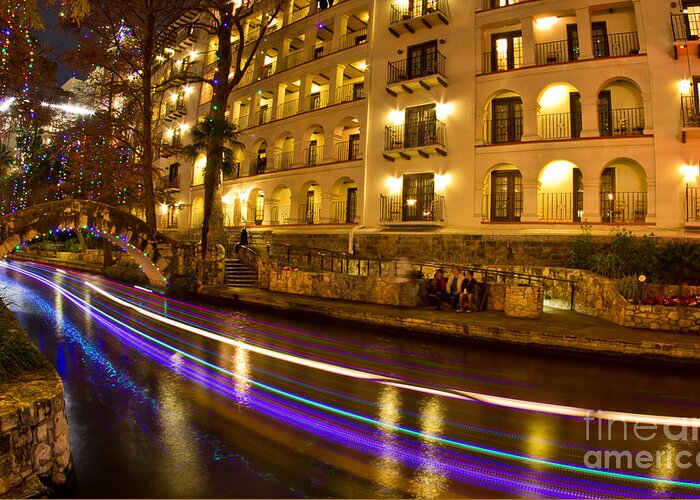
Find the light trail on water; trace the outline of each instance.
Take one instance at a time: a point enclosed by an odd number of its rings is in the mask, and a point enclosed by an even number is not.
[[[448,398],[466,403],[500,407],[510,411],[538,412],[554,417],[567,418],[589,416],[597,418],[697,426],[697,419],[588,409],[515,399],[449,388],[423,386],[386,374],[337,365],[327,360],[310,359],[235,339],[177,319],[177,311],[170,306],[167,317],[122,298],[90,281],[85,281],[84,286],[110,302],[136,314],[118,316],[118,308],[107,311],[102,302],[83,300],[76,292],[83,279],[80,274],[61,272],[61,279],[71,279],[74,289],[57,284],[48,271],[48,277],[26,267],[3,263],[8,268],[32,278],[59,292],[87,314],[91,314],[109,331],[144,355],[164,366],[171,366],[173,352],[184,359],[177,372],[193,381],[230,398],[235,392],[230,382],[231,377],[250,385],[254,390],[250,399],[253,408],[286,424],[342,444],[351,449],[377,454],[376,431],[394,432],[402,436],[397,453],[398,459],[407,466],[414,466],[421,461],[420,442],[429,442],[440,454],[440,470],[454,480],[487,487],[508,493],[516,492],[552,496],[644,496],[660,484],[689,491],[700,491],[700,485],[692,482],[585,468],[574,464],[553,461],[473,444],[441,435],[427,433],[413,428],[387,422],[303,396],[241,375],[161,340],[127,323],[137,315],[181,331],[286,363],[380,386],[386,386],[425,395]],[[156,300],[152,294],[130,289],[131,299],[150,301]],[[534,476],[528,467],[546,468]],[[620,481],[625,484],[605,483],[609,480]]]

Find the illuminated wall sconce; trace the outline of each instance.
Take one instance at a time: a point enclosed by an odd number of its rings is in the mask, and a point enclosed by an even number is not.
[[[444,120],[452,114],[454,106],[450,103],[436,103],[436,118],[439,120]]]
[[[452,180],[452,176],[449,174],[435,174],[434,179],[434,184],[436,192],[443,192],[451,184]]]
[[[700,166],[696,165],[685,165],[680,167],[680,171],[683,176],[685,183],[695,183],[700,175]]]
[[[549,16],[551,17],[545,17],[537,19],[536,20],[536,25],[538,29],[545,30],[549,29],[554,26],[557,22],[557,18],[553,16]]]
[[[394,195],[402,193],[403,182],[401,178],[393,177],[389,177],[386,182],[386,186],[389,191],[389,194]]]
[[[689,94],[692,88],[692,83],[688,78],[684,78],[678,82],[678,87],[681,94],[685,95]]]
[[[389,122],[393,125],[399,125],[403,123],[404,119],[404,114],[403,112],[398,110],[394,110],[389,113]]]

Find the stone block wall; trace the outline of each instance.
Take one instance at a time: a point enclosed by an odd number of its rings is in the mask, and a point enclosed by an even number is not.
[[[72,473],[72,467],[62,382],[55,372],[49,371],[39,376],[32,375],[29,380],[3,385],[0,397],[0,497],[36,477],[49,487],[56,488],[65,485]]]
[[[506,315],[511,317],[522,318],[537,319],[542,316],[544,295],[543,288],[538,286],[505,285],[505,305],[504,310]]]
[[[377,278],[325,272],[309,272],[297,270],[271,269],[270,274],[270,290],[278,292],[370,303],[409,307],[417,307],[420,283],[416,280],[397,278]]]

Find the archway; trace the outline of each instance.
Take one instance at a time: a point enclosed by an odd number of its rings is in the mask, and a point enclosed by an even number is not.
[[[583,179],[580,169],[573,163],[563,160],[559,160],[548,163],[541,171],[538,180],[538,216],[540,221],[547,222],[581,222],[583,214]]]
[[[331,190],[331,223],[340,224],[353,224],[357,222],[358,218],[358,185],[351,177],[344,177],[335,182]]]
[[[360,132],[360,123],[358,118],[354,117],[347,117],[339,122],[334,131],[334,138],[337,138],[335,157],[337,161],[354,161],[362,158],[362,152],[360,142],[361,137]]]
[[[292,206],[291,202],[292,194],[291,189],[285,185],[280,185],[273,192],[271,200],[271,209],[270,224],[276,225],[285,224],[289,224],[292,212]]]
[[[579,138],[582,127],[581,96],[578,90],[573,86],[567,83],[557,83],[549,86],[544,89],[538,98],[538,133],[541,140],[548,140]]]
[[[293,135],[289,132],[282,133],[274,143],[275,156],[273,164],[275,170],[287,170],[292,168],[294,160],[295,142]]]
[[[205,154],[200,154],[196,159],[193,165],[193,185],[202,185],[204,182],[205,166],[206,168],[207,158]]]
[[[484,110],[484,144],[494,144],[520,142],[523,134],[523,115],[522,108],[523,102],[521,97],[517,93],[507,90],[502,90],[495,94],[487,103]]]
[[[265,197],[263,191],[260,189],[256,188],[250,191],[247,201],[247,215],[246,222],[247,224],[262,225],[264,220]]]
[[[325,132],[322,126],[318,125],[310,126],[304,134],[303,144],[305,144],[304,155],[304,166],[314,166],[323,163],[325,141],[326,139]]]
[[[320,223],[321,213],[322,190],[318,183],[314,181],[310,181],[305,183],[301,191],[301,195],[300,199],[302,200],[300,207],[301,218],[301,222],[305,224],[316,224]]]
[[[494,167],[485,177],[483,187],[482,216],[484,221],[495,222],[520,222],[523,206],[522,174],[517,167],[511,164],[501,164]]]
[[[633,160],[625,158],[621,158],[609,162],[602,171],[600,179],[600,205],[601,221],[608,223],[645,223],[648,208],[647,181],[646,172],[640,164]]]
[[[191,209],[191,224],[193,228],[198,228],[202,226],[204,215],[204,201],[203,197],[198,197],[193,198]]]
[[[632,81],[624,79],[618,79],[605,84],[598,93],[598,117],[599,131],[601,136],[643,135],[645,125],[644,106],[641,90],[637,84]]]

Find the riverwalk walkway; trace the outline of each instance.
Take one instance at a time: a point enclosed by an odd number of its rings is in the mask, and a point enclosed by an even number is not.
[[[537,320],[511,318],[499,311],[486,311],[475,313],[455,313],[446,304],[441,311],[425,307],[409,308],[346,301],[272,292],[258,288],[206,287],[199,292],[205,298],[223,301],[229,305],[237,305],[318,316],[372,326],[432,334],[446,335],[481,341],[503,342],[512,344],[593,354],[643,357],[700,363],[700,335],[641,330],[623,327],[595,318],[568,311],[546,308],[542,318]]]

